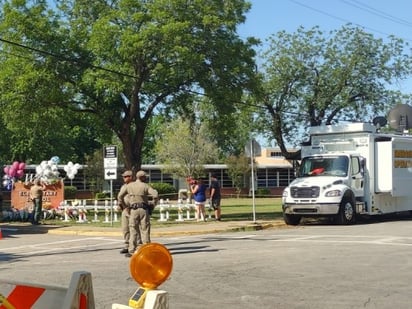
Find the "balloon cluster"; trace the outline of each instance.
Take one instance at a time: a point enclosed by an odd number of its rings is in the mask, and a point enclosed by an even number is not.
[[[23,162],[14,161],[12,164],[4,167],[4,173],[11,178],[22,178],[24,175],[25,163]]]
[[[43,160],[36,168],[36,175],[31,174],[26,176],[26,183],[32,182],[33,178],[39,179],[46,184],[50,185],[60,181],[60,173],[58,169],[58,165],[60,162],[60,158],[57,156],[52,156],[49,161]],[[24,169],[26,168],[26,164],[23,162],[14,161],[12,164],[4,167],[3,186],[11,189],[14,180],[21,179],[24,175]],[[69,163],[63,167],[66,172],[66,177],[72,180],[78,172],[81,167],[78,163],[74,164],[71,162],[67,162]]]
[[[47,184],[51,184],[59,180],[59,177],[60,173],[59,173],[57,164],[58,164],[60,160],[57,156],[53,156],[50,160],[46,161],[45,160],[40,163],[40,165],[36,166],[36,178],[40,178],[43,182]]]
[[[3,177],[3,186],[8,188],[11,187],[12,183],[15,179],[21,179],[24,175],[24,170],[26,166],[27,165],[23,162],[14,161],[11,166],[9,165],[5,166],[3,170],[5,175]]]
[[[71,161],[66,165],[64,166],[64,170],[65,170],[67,174],[66,174],[69,179],[74,179],[76,174],[78,173],[78,169],[81,168],[81,165],[77,163],[75,164],[74,165]]]

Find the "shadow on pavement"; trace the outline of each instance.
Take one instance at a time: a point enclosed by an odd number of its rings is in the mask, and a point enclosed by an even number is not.
[[[0,223],[0,228],[2,233],[2,237],[4,238],[19,234],[46,234],[51,230],[62,228],[65,226],[41,225],[32,225],[29,223],[10,222],[12,223]]]

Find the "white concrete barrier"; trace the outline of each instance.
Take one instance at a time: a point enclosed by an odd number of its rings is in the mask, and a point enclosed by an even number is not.
[[[5,299],[0,304],[7,309],[41,309],[50,308],[73,309],[94,309],[95,305],[91,274],[82,271],[73,273],[70,283],[68,288],[23,282],[11,281],[0,279],[0,290]]]

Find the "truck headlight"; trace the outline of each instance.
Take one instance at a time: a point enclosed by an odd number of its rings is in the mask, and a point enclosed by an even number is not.
[[[325,193],[326,198],[327,197],[336,197],[341,196],[342,192],[339,190],[332,190]]]
[[[288,197],[288,193],[285,189],[282,194],[282,197],[285,197],[283,198]]]

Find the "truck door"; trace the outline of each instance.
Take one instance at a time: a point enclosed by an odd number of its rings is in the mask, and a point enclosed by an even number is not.
[[[356,197],[359,197],[364,196],[364,174],[362,170],[361,165],[360,158],[356,156],[352,156],[354,157],[351,157],[351,169],[350,171],[351,175],[350,174],[351,187]]]

